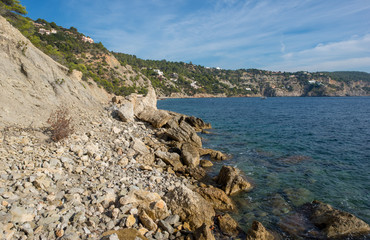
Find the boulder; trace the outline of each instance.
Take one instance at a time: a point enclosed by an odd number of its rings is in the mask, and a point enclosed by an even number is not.
[[[213,165],[213,163],[211,161],[203,159],[200,160],[200,165],[204,168],[212,167]]]
[[[186,118],[185,116],[185,121],[197,131],[200,131],[204,129],[209,129],[211,128],[211,124],[209,123],[205,123],[202,119],[192,116],[187,116]]]
[[[163,126],[173,117],[166,112],[168,111],[163,110],[159,110],[152,108],[146,108],[146,109],[137,114],[137,118],[143,121],[150,123],[153,127],[157,128],[161,128]]]
[[[330,239],[339,238],[343,238],[347,236],[358,236],[370,234],[370,226],[366,223],[352,214],[342,211],[335,209],[330,205],[318,201],[314,201],[305,205],[304,208],[308,209],[308,217],[313,224],[321,230],[325,237]]]
[[[152,231],[156,231],[158,227],[155,222],[154,222],[152,218],[150,218],[146,212],[144,211],[146,210],[141,210],[140,215],[139,213],[139,218],[144,227],[145,227],[149,230]]]
[[[235,206],[231,199],[229,198],[223,190],[216,188],[212,186],[209,186],[204,188],[200,187],[195,189],[195,192],[199,193],[203,198],[212,204],[213,208],[218,210],[225,211],[230,211],[235,209]]]
[[[223,216],[218,216],[218,224],[222,232],[227,235],[232,236],[237,236],[239,233],[239,227],[237,222],[228,214],[224,214]]]
[[[222,152],[211,149],[206,149],[200,148],[199,151],[200,156],[209,156],[211,160],[226,160],[227,158],[228,157],[224,154]]]
[[[120,198],[119,202],[122,206],[131,204],[133,206],[130,208],[137,208],[141,210],[146,212],[149,217],[154,220],[161,220],[169,216],[170,214],[167,207],[167,204],[163,201],[158,193],[149,192],[144,190],[134,190],[129,192],[126,196]]]
[[[246,240],[274,240],[275,238],[260,222],[256,221],[255,220],[252,224],[251,228],[248,230]]]
[[[117,111],[116,109],[116,113],[119,119],[124,122],[133,122],[134,120],[134,107],[132,102],[126,100],[126,102],[125,100]]]
[[[143,154],[143,155],[151,153],[150,152],[150,151],[148,147],[146,146],[144,142],[137,138],[134,138],[132,142],[130,147],[137,152]]]
[[[200,162],[200,158],[198,150],[198,148],[193,145],[189,143],[186,143],[182,145],[181,152],[183,163],[187,166],[191,167],[192,168],[198,167]]]
[[[190,168],[186,168],[186,171],[184,171],[196,180],[200,181],[201,180],[206,180],[204,179],[208,176],[207,175],[206,171],[202,168],[198,167],[192,168],[188,167]]]
[[[190,143],[195,146],[199,147],[203,147],[202,146],[201,138],[198,136],[193,127],[192,127],[187,123],[185,122],[183,117],[179,118],[174,118],[167,122],[168,129],[165,133],[165,135],[171,139],[182,143]]]
[[[195,239],[200,240],[215,240],[215,238],[211,231],[210,226],[203,224],[203,225],[195,230],[194,235]]]
[[[134,97],[136,98],[132,100],[134,103],[134,113],[136,116],[140,114],[143,110],[151,108],[152,109],[157,109],[157,99],[156,94],[154,88],[150,87],[149,86],[147,95],[144,97]]]
[[[135,240],[139,239],[143,240],[147,240],[147,238],[140,234],[141,233],[137,230],[132,228],[127,228],[123,229],[115,230],[108,231],[102,234],[101,239],[102,240],[117,239],[115,238],[110,238],[110,236],[115,235],[117,236],[119,240]]]
[[[219,174],[216,179],[216,182],[221,185],[222,189],[224,190],[227,195],[232,195],[244,190],[248,190],[252,189],[252,185],[243,177],[242,178],[241,172],[240,170],[234,167],[228,166],[223,166]]]
[[[167,203],[173,214],[179,215],[182,222],[189,222],[191,230],[194,230],[200,227],[205,223],[207,225],[213,225],[213,218],[215,214],[214,210],[210,203],[209,203],[197,193],[182,185],[169,192],[165,195],[165,199]]]
[[[165,152],[163,151],[158,150],[155,152],[155,156],[161,159],[167,164],[172,166],[175,171],[176,171],[183,168],[183,164],[182,164],[180,159],[180,155],[176,153]]]

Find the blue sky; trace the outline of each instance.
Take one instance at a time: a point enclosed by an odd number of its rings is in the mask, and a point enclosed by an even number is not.
[[[109,50],[132,54],[144,59],[151,59],[190,62],[210,67],[220,67],[226,69],[251,68],[279,71],[328,71],[353,70],[370,72],[370,0],[199,0],[81,0],[20,0],[29,12],[28,16],[34,19],[41,18],[55,22],[59,25],[66,27],[74,26],[81,32],[91,37],[97,42],[101,41]]]

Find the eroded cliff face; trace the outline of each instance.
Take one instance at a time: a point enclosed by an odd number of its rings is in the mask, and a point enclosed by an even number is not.
[[[69,73],[67,68],[57,63],[38,49],[16,29],[9,24],[4,18],[0,16],[0,125],[19,124],[25,125],[42,126],[46,121],[51,112],[60,106],[64,106],[68,108],[73,112],[83,111],[86,112],[92,112],[101,108],[101,102],[106,102],[109,96],[105,91],[99,88],[94,84],[89,84],[81,80],[81,73],[76,71]]]

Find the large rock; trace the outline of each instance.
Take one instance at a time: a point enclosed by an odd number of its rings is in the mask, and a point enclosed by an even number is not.
[[[131,204],[133,208],[137,208],[141,210],[141,211],[145,211],[148,216],[155,221],[156,220],[161,220],[169,216],[170,214],[168,210],[167,205],[161,198],[159,194],[142,190],[136,190],[129,192],[126,196],[122,197],[119,201],[122,206]]]
[[[193,127],[196,131],[200,131],[204,129],[210,129],[212,124],[206,123],[201,119],[193,116],[187,116],[185,119],[186,122]]]
[[[275,238],[260,222],[256,221],[255,220],[252,224],[251,228],[248,230],[246,240],[274,240]]]
[[[183,168],[183,165],[180,159],[180,155],[176,153],[165,152],[163,151],[158,150],[155,152],[155,156],[161,159],[167,164],[172,166],[175,171],[176,171]]]
[[[156,128],[160,128],[168,122],[168,121],[173,117],[166,112],[168,111],[163,110],[159,110],[152,108],[147,108],[137,114],[137,118],[141,120],[149,123],[153,125],[152,126]]]
[[[183,163],[187,166],[191,167],[192,168],[198,167],[200,162],[200,158],[198,150],[198,148],[193,145],[189,143],[186,143],[182,145],[181,152]]]
[[[134,114],[137,116],[143,111],[147,109],[157,109],[157,99],[156,94],[154,88],[150,87],[149,86],[147,95],[144,97],[136,97],[133,99],[134,105]]]
[[[223,166],[219,174],[216,179],[216,182],[221,185],[223,190],[224,190],[227,195],[232,195],[244,190],[248,190],[252,189],[252,185],[243,177],[242,178],[242,174],[240,170],[234,167],[228,166]]]
[[[226,194],[223,190],[216,188],[212,186],[207,186],[209,187],[202,188],[200,187],[195,189],[195,192],[199,193],[203,198],[212,204],[213,208],[218,210],[225,211],[230,211],[235,209],[235,207],[232,201]]]
[[[221,230],[224,234],[231,236],[237,236],[239,233],[239,227],[237,222],[228,214],[224,214],[223,216],[218,216],[218,223]]]
[[[189,124],[185,122],[183,117],[179,118],[174,118],[167,122],[168,128],[166,134],[170,139],[183,143],[190,143],[198,147],[202,147],[202,144],[201,139],[197,134],[193,127],[189,125]]]
[[[173,214],[179,215],[182,221],[186,221],[189,222],[191,229],[194,230],[200,227],[205,223],[207,225],[213,225],[213,219],[215,212],[210,203],[209,203],[197,193],[191,190],[185,186],[181,186],[171,191],[165,195],[165,199],[167,203]]]
[[[370,234],[370,226],[366,223],[352,214],[342,211],[335,209],[330,205],[318,201],[314,201],[311,203],[307,203],[304,207],[310,210],[308,212],[310,221],[324,233],[325,237],[330,238],[342,238],[347,236],[351,236],[366,235]]]
[[[216,160],[226,160],[227,158],[227,156],[221,152],[216,150],[210,149],[206,149],[200,148],[199,151],[200,156],[208,156],[211,158],[209,159]]]
[[[120,120],[124,122],[133,122],[134,120],[134,107],[132,102],[125,100],[120,107],[116,112],[117,115]]]
[[[215,240],[215,238],[211,231],[210,226],[203,224],[203,225],[195,230],[194,235],[195,239],[200,240]]]

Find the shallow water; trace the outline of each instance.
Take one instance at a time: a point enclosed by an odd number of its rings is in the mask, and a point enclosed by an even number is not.
[[[265,100],[258,98],[220,98],[198,99],[169,99],[157,102],[159,108],[178,112],[199,117],[206,121],[211,123],[213,127],[212,134],[202,135],[204,147],[220,150],[233,156],[231,160],[218,164],[211,170],[211,174],[217,174],[222,164],[234,165],[243,170],[256,187],[251,192],[241,194],[235,197],[239,210],[234,217],[238,219],[242,227],[246,229],[250,226],[253,220],[259,220],[267,226],[274,229],[279,229],[278,224],[280,219],[303,203],[316,199],[331,204],[335,207],[352,213],[370,224],[370,97],[344,97],[342,98],[269,98]]]

